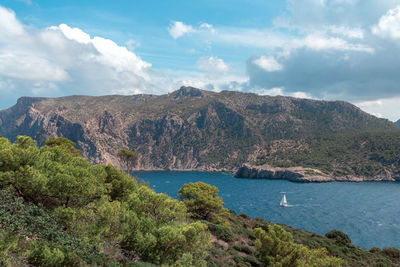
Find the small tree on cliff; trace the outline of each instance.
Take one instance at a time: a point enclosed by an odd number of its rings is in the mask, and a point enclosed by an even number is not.
[[[133,171],[134,167],[137,165],[138,157],[137,153],[136,153],[133,151],[128,150],[124,149],[120,149],[118,152],[118,156],[124,166],[125,171],[129,173]]]

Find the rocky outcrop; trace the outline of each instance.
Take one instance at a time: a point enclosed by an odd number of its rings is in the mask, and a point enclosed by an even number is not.
[[[255,166],[244,164],[233,173],[236,178],[269,179],[281,179],[288,180],[294,182],[301,182],[305,183],[310,182],[333,182],[337,181],[346,182],[378,181],[400,181],[400,174],[394,174],[390,172],[384,172],[378,175],[371,177],[342,176],[331,176],[323,173],[317,169],[298,167],[283,168],[273,167],[267,165],[259,166]]]

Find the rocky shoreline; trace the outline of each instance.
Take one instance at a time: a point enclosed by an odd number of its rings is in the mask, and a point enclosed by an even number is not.
[[[348,175],[349,176],[330,176],[316,169],[299,167],[292,167],[286,168],[272,167],[267,165],[259,166],[255,166],[244,164],[234,173],[234,177],[239,178],[268,179],[279,179],[288,180],[294,182],[308,183],[309,182],[334,182],[338,181],[345,182],[352,182],[375,181],[400,181],[400,174],[395,175],[387,171],[381,174],[375,176],[369,177],[360,177]]]
[[[142,171],[167,171],[190,172],[227,172],[232,173],[233,176],[237,178],[264,179],[268,179],[287,180],[292,182],[305,183],[309,183],[313,182],[317,183],[328,182],[351,182],[380,181],[389,181],[391,182],[400,181],[400,174],[395,175],[389,172],[386,172],[382,174],[370,177],[362,176],[331,176],[324,173],[317,169],[299,167],[301,166],[284,168],[276,167],[272,167],[268,165],[256,166],[248,164],[244,164],[239,168],[235,169],[204,167],[183,169],[177,168],[169,168],[165,169],[161,168],[139,168],[134,170],[135,172]]]

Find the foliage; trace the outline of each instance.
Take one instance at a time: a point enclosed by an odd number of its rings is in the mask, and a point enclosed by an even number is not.
[[[77,156],[78,156],[83,152],[77,149],[76,148],[76,143],[66,138],[62,137],[55,137],[57,138],[53,138],[46,140],[45,145],[51,147],[57,146],[65,149],[71,153]]]
[[[129,173],[131,173],[136,165],[138,160],[138,156],[137,153],[134,152],[129,150],[124,149],[120,149],[117,154],[124,166],[126,171]]]
[[[73,153],[68,152],[63,146],[47,146],[39,149],[34,141],[28,137],[19,136],[14,144],[12,144],[3,138],[0,142],[0,185],[12,187],[17,194],[26,200],[35,203],[41,203],[46,206],[51,207],[62,205],[67,206],[77,206],[86,204],[98,198],[104,193],[106,189],[103,185],[106,174],[104,170],[101,166],[92,166],[88,160],[77,156]]]
[[[127,212],[125,221],[123,227],[123,239],[122,244],[125,249],[134,249],[139,255],[141,259],[150,260],[154,263],[161,264],[165,263],[170,264],[188,258],[190,253],[191,262],[202,265],[201,264],[205,249],[209,246],[210,238],[206,225],[199,222],[189,224],[185,222],[188,216],[185,206],[177,200],[172,199],[164,194],[155,194],[153,190],[142,184],[136,192],[130,195],[127,201]]]
[[[3,266],[9,264],[9,254],[10,250],[13,250],[17,248],[18,244],[18,237],[13,233],[9,231],[0,230],[0,266]]]
[[[151,266],[155,264],[163,266],[270,266],[341,266],[345,261],[349,265],[383,266],[400,265],[400,252],[395,248],[373,249],[369,252],[353,245],[347,235],[338,231],[327,233],[329,238],[285,226],[284,228],[261,219],[252,219],[245,215],[238,216],[233,212],[228,212],[224,207],[217,188],[200,182],[184,185],[178,194],[183,201],[170,198],[164,194],[157,194],[145,184],[139,183],[128,174],[110,165],[103,166],[93,165],[76,154],[67,140],[57,138],[40,149],[31,138],[20,136],[13,144],[4,138],[0,138],[0,265],[25,266]]]
[[[387,256],[391,258],[399,260],[400,258],[400,250],[394,247],[389,247],[391,248],[386,248],[382,249],[382,253]]]
[[[302,244],[312,249],[325,248],[330,255],[340,258],[344,259],[346,262],[346,266],[397,266],[400,264],[400,260],[388,257],[387,255],[383,254],[381,249],[377,248],[373,248],[369,251],[351,244],[346,245],[335,240],[313,233],[293,228],[289,226],[283,225],[284,229],[290,232],[293,236],[296,243]]]
[[[28,137],[20,136],[13,144],[4,138],[0,138],[0,227],[6,231],[0,233],[0,258],[5,264],[10,253],[16,253],[20,260],[36,266],[71,266],[94,265],[115,266],[119,264],[129,265],[144,260],[150,263],[173,266],[205,266],[206,251],[210,244],[210,235],[206,225],[200,222],[192,222],[183,202],[173,199],[164,194],[157,194],[145,184],[138,184],[134,178],[110,165],[105,166],[91,165],[89,161],[78,156],[73,149],[74,144],[65,139],[51,139],[45,147],[38,148],[35,142]],[[21,239],[25,244],[17,247],[13,244]]]
[[[219,191],[217,187],[209,185],[203,182],[197,182],[195,183],[189,183],[184,185],[179,191],[178,195],[183,201],[187,207],[193,218],[206,220],[214,222],[219,222],[223,221],[223,218],[227,216],[228,212],[223,206],[223,202],[222,198],[217,195]]]
[[[328,238],[333,239],[337,242],[344,245],[350,245],[352,242],[348,235],[338,230],[333,230],[331,231],[326,233],[325,236]]]
[[[294,243],[293,236],[278,225],[270,225],[267,232],[261,228],[255,228],[254,230],[256,238],[255,244],[261,261],[268,266],[324,266],[341,266],[345,263],[343,260],[333,257],[328,256],[326,249],[317,249],[311,250],[304,246]]]
[[[212,233],[219,239],[220,239],[226,242],[230,242],[234,240],[235,239],[235,235],[230,227],[224,226],[224,225],[208,223],[208,227],[211,232]]]
[[[396,131],[392,132],[377,132],[350,134],[341,134],[329,135],[312,138],[302,138],[295,141],[285,140],[273,141],[269,142],[265,149],[266,153],[258,156],[254,163],[258,165],[269,164],[273,166],[284,167],[300,166],[319,169],[327,174],[337,176],[354,175],[371,177],[381,174],[385,169],[390,170],[395,173],[400,171],[400,132]]]

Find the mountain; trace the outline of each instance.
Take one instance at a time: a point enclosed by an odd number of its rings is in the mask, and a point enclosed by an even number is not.
[[[83,154],[94,162],[109,162],[118,165],[117,151],[122,148],[134,150],[141,155],[138,168],[143,169],[216,170],[221,169],[232,170],[247,162],[262,164],[271,163],[268,159],[276,158],[276,150],[289,152],[298,150],[315,145],[307,144],[308,140],[319,140],[327,136],[350,135],[383,131],[398,133],[399,129],[391,121],[377,118],[346,102],[340,101],[321,101],[279,96],[262,96],[250,93],[223,91],[219,93],[201,90],[191,87],[182,87],[178,90],[166,95],[143,95],[123,96],[119,95],[99,96],[74,96],[55,98],[41,98],[21,97],[15,106],[0,112],[0,134],[12,140],[18,135],[29,135],[43,145],[47,138],[59,136],[67,137],[77,143]]]
[[[398,125],[396,126],[400,127],[400,119],[394,123],[396,124],[394,125]]]

